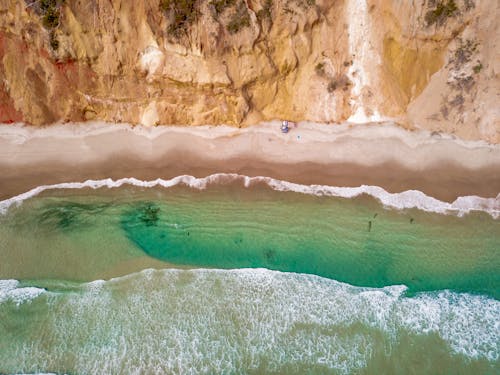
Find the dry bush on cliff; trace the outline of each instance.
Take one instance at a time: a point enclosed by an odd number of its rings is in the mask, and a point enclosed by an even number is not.
[[[168,34],[175,38],[178,38],[185,34],[190,26],[195,22],[199,15],[197,0],[161,0],[159,6],[169,19],[170,23],[168,27]]]

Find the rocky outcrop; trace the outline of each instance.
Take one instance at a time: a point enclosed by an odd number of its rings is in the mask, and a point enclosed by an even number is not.
[[[0,0],[0,122],[23,121],[34,124],[95,119],[146,124],[228,124],[240,126],[277,118],[335,123],[344,121],[367,122],[389,117],[409,128],[422,128],[453,133],[464,138],[500,142],[500,127],[497,101],[499,93],[498,5],[493,2],[474,0],[430,0],[416,1],[380,0],[148,0],[141,1],[116,0]]]

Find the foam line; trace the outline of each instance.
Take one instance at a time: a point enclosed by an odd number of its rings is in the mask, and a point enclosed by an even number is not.
[[[0,354],[0,359],[13,358],[11,367],[41,369],[65,368],[68,351],[77,353],[75,367],[81,373],[119,373],[125,368],[131,373],[244,373],[253,368],[261,368],[263,373],[273,372],[285,365],[309,368],[321,364],[323,371],[347,374],[359,372],[368,367],[371,360],[406,359],[409,347],[398,353],[401,337],[418,336],[425,342],[451,352],[432,356],[432,366],[438,366],[442,358],[458,355],[471,359],[491,361],[493,367],[499,358],[499,330],[500,302],[484,296],[453,292],[448,290],[420,293],[415,296],[405,296],[406,286],[398,285],[376,288],[358,287],[313,275],[290,273],[261,269],[218,270],[214,269],[181,270],[171,269],[157,270],[150,269],[113,279],[84,284],[78,293],[61,293],[39,302],[37,310],[25,303],[16,314],[42,314],[38,320],[27,319],[28,327],[43,327],[44,335],[30,335],[5,347]],[[92,342],[81,351],[82,342]],[[443,343],[436,342],[432,335],[438,336]],[[14,287],[15,280],[10,280],[8,288]],[[0,335],[0,344],[5,344],[6,339]]]
[[[12,301],[18,306],[26,302],[28,302],[37,297],[45,291],[44,289],[33,287],[19,287],[19,281],[11,279],[7,280],[0,280],[0,304],[6,301]]]
[[[0,213],[6,213],[9,207],[18,204],[47,190],[61,189],[104,188],[115,188],[124,185],[130,185],[149,188],[159,186],[167,188],[179,185],[184,185],[197,189],[204,190],[208,185],[215,184],[242,181],[245,187],[260,183],[264,183],[274,190],[294,192],[318,196],[324,196],[352,198],[365,194],[372,196],[382,203],[386,208],[401,209],[417,208],[424,211],[445,214],[453,214],[461,216],[472,211],[484,211],[496,219],[500,217],[500,193],[494,198],[485,198],[477,196],[463,196],[458,198],[452,203],[444,202],[429,196],[418,190],[409,190],[399,193],[390,193],[378,186],[362,185],[358,187],[339,187],[324,185],[304,185],[262,176],[251,177],[232,173],[216,173],[200,179],[190,175],[181,175],[168,180],[160,179],[145,181],[133,178],[90,180],[82,182],[72,182],[49,185],[43,185],[11,198],[0,201]]]

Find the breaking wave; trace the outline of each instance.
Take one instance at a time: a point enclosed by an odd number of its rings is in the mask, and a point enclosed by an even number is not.
[[[145,181],[133,178],[90,180],[82,182],[72,182],[38,186],[32,190],[0,202],[0,213],[7,211],[9,207],[39,194],[44,191],[53,189],[114,188],[124,185],[132,185],[142,187],[154,187],[159,186],[167,188],[179,185],[184,185],[197,189],[205,189],[208,185],[241,181],[246,188],[256,184],[263,183],[277,191],[286,191],[319,196],[327,196],[349,198],[353,198],[364,194],[372,196],[382,203],[386,208],[403,209],[416,208],[424,211],[445,214],[453,214],[461,216],[472,211],[483,211],[495,218],[500,217],[500,193],[494,198],[485,198],[477,196],[461,196],[451,203],[438,200],[417,190],[409,190],[398,193],[391,193],[380,187],[364,185],[357,187],[339,187],[324,185],[304,185],[262,176],[251,177],[243,175],[228,173],[219,173],[200,178],[188,175],[181,175],[168,180],[160,179]]]
[[[19,281],[11,279],[6,280],[0,280],[0,304],[6,301],[9,301],[14,303],[18,306],[26,302],[28,302],[37,297],[44,292],[44,289],[32,287],[19,287]]]
[[[126,369],[126,373],[267,373],[271,372],[300,373],[305,369],[318,373],[332,372],[345,374],[368,367],[371,363],[391,358],[400,363],[412,363],[411,358],[421,355],[437,366],[443,366],[443,355],[451,360],[480,360],[495,363],[499,358],[499,334],[500,302],[486,297],[448,291],[428,292],[409,297],[404,286],[373,288],[358,287],[313,275],[286,273],[263,269],[215,270],[148,270],[118,278],[79,285],[79,290],[66,292],[40,292],[37,297],[38,306],[32,311],[35,302],[15,307],[15,314],[36,312],[39,325],[30,325],[29,330],[43,329],[43,335],[31,336],[10,346],[0,356],[1,361],[7,369],[21,369],[25,372],[38,372],[44,369],[57,369],[62,372],[91,373],[117,373]],[[67,353],[78,353],[71,368],[65,367]],[[0,335],[0,348],[9,339]],[[14,281],[8,280],[9,290],[13,292]],[[0,313],[5,305],[1,302]]]

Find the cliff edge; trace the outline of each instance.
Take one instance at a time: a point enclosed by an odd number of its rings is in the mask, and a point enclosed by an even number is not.
[[[0,122],[24,122],[38,125],[56,122],[96,120],[145,124],[225,124],[242,126],[276,118],[332,123],[347,121],[368,122],[389,118],[410,129],[421,128],[494,143],[500,143],[500,111],[499,2],[483,0],[202,0],[0,0]]]

